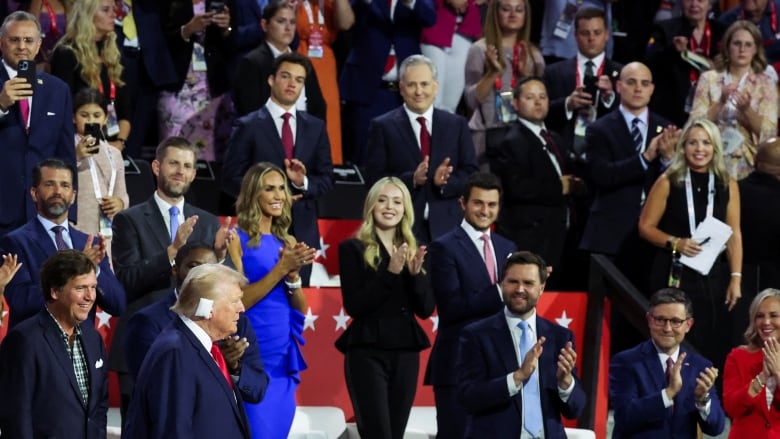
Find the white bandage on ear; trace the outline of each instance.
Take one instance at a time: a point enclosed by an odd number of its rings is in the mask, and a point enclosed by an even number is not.
[[[200,317],[206,319],[210,319],[214,301],[209,299],[204,298],[200,298],[197,308],[195,311],[195,316]]]

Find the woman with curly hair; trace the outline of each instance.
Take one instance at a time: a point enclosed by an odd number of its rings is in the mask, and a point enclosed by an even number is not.
[[[703,73],[698,81],[690,115],[691,120],[704,117],[716,123],[721,131],[726,167],[730,175],[739,181],[752,172],[757,145],[777,134],[778,94],[775,80],[766,74],[767,63],[761,34],[757,26],[746,20],[735,21],[726,31],[721,42],[721,52],[715,59],[716,69]]]
[[[415,395],[419,366],[419,352],[431,344],[414,316],[426,319],[434,310],[434,301],[429,278],[423,268],[426,246],[418,246],[412,232],[414,216],[410,193],[403,182],[395,177],[384,177],[375,183],[369,191],[363,208],[363,222],[355,238],[342,242],[339,247],[339,263],[343,304],[353,321],[336,343],[336,347],[345,355],[345,377],[361,438],[402,439]]]
[[[67,82],[73,96],[84,88],[93,88],[99,90],[109,102],[106,130],[111,144],[121,151],[130,132],[131,92],[126,89],[122,76],[123,68],[120,62],[120,53],[117,43],[117,36],[114,31],[115,5],[112,0],[80,0],[74,3],[68,15],[67,31],[55,48],[50,60],[52,74]]]
[[[481,38],[470,47],[467,57],[465,69],[465,98],[468,105],[474,112],[469,123],[479,163],[486,163],[484,156],[486,145],[486,131],[491,128],[504,126],[515,119],[515,115],[509,104],[512,91],[519,80],[527,76],[542,76],[545,65],[540,50],[530,41],[531,23],[531,8],[528,0],[495,0],[489,4]]]
[[[296,241],[288,232],[291,222],[291,207],[292,199],[284,171],[269,162],[261,162],[250,167],[243,178],[236,206],[238,224],[237,239],[230,240],[228,251],[235,268],[249,279],[244,289],[243,301],[247,316],[255,331],[264,365],[270,380],[263,400],[256,404],[245,403],[246,413],[254,438],[287,438],[295,412],[295,393],[300,380],[299,373],[307,368],[299,347],[304,342],[302,337],[306,299],[301,288],[300,267],[313,262],[316,250]]]

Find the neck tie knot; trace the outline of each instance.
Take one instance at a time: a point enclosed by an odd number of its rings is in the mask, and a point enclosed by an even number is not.
[[[179,224],[179,208],[176,206],[172,206],[169,208],[170,220],[170,227],[171,241],[172,243],[175,239]]]
[[[65,230],[65,226],[57,225],[51,228],[55,235],[55,243],[58,251],[60,250],[64,250],[69,248],[67,244],[64,239],[63,232]]]
[[[594,76],[594,67],[595,65],[592,60],[588,59],[585,64],[585,76]]]
[[[288,120],[292,117],[291,113],[287,112],[285,112],[282,116],[285,122],[290,121]]]

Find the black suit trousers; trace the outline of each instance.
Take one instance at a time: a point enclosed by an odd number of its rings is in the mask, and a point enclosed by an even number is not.
[[[347,386],[355,414],[359,434],[362,438],[383,439],[402,439],[415,396],[419,367],[419,352],[413,351],[369,349],[352,349],[345,354],[345,374]]]

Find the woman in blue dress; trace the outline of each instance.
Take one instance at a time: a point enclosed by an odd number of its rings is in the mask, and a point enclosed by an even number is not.
[[[299,346],[304,343],[302,335],[306,303],[298,270],[304,265],[312,263],[316,250],[296,241],[288,232],[291,221],[291,197],[286,176],[282,170],[271,163],[263,162],[253,165],[245,174],[236,204],[239,239],[231,242],[229,252],[236,269],[248,277],[249,283],[244,289],[243,301],[247,310],[246,314],[256,333],[261,356],[270,380],[264,399],[258,404],[244,403],[253,438],[274,439],[287,437],[295,412],[295,393],[300,380],[299,373],[306,368]]]

